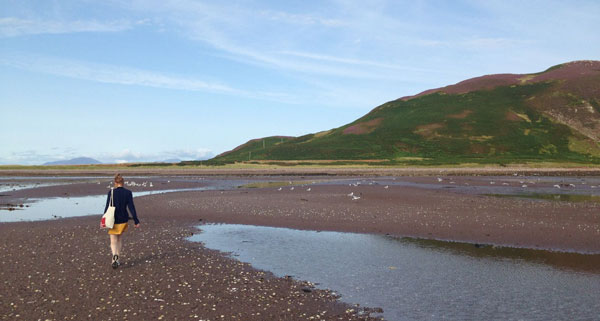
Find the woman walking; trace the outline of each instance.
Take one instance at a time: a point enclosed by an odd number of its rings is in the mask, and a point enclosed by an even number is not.
[[[123,233],[127,230],[129,216],[127,210],[128,209],[131,214],[135,224],[135,228],[139,228],[139,221],[136,212],[131,191],[123,187],[124,183],[124,180],[121,174],[116,174],[114,178],[114,190],[109,191],[104,212],[106,211],[110,203],[111,191],[113,195],[113,205],[115,208],[115,220],[113,228],[109,229],[108,232],[110,239],[110,243],[112,254],[112,266],[114,270],[120,265],[119,261],[119,257],[121,253]]]

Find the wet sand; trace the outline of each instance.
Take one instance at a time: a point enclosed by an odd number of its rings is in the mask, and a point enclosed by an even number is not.
[[[135,320],[182,320],[376,320],[369,316],[370,309],[354,307],[338,301],[338,297],[331,292],[317,289],[310,283],[289,278],[277,278],[268,272],[260,271],[217,252],[184,239],[199,232],[195,227],[200,222],[196,215],[179,215],[171,210],[155,209],[152,198],[139,197],[135,200],[141,223],[140,229],[131,228],[126,232],[124,250],[121,258],[122,266],[115,270],[110,267],[111,258],[108,237],[105,230],[99,230],[99,215],[46,221],[0,223],[0,320],[79,320],[83,319],[102,320],[114,319]],[[50,186],[4,193],[3,200],[20,200],[37,197],[104,194],[107,189],[92,182],[58,186]],[[167,180],[171,188],[185,188],[190,186]],[[0,211],[0,215],[9,215],[10,211]],[[99,204],[99,213],[104,205]]]
[[[81,178],[75,177],[48,177],[36,179],[35,177],[26,179],[17,177],[4,181],[0,180],[0,188],[4,191],[0,193],[4,199],[22,199],[56,197],[70,197],[106,194],[112,185],[112,177]],[[201,177],[167,177],[128,177],[126,181],[126,187],[134,192],[181,189],[204,187],[214,183]]]
[[[339,302],[330,292],[315,289],[300,281],[275,276],[183,239],[199,231],[194,226],[208,222],[234,223],[305,229],[387,234],[405,236],[589,253],[600,253],[600,204],[593,202],[557,202],[504,198],[458,193],[445,189],[428,189],[406,186],[329,184],[325,182],[312,185],[288,185],[280,187],[228,189],[148,195],[134,199],[143,227],[127,231],[121,268],[114,270],[110,269],[110,253],[107,233],[98,228],[99,216],[73,218],[36,222],[0,223],[0,313],[3,320],[24,319],[118,319],[141,320],[153,319],[254,320],[307,320],[312,319],[343,320],[361,320],[370,319],[356,308]],[[106,188],[92,182],[79,185],[53,186],[12,192],[1,200],[45,196],[105,194]],[[457,184],[485,184],[470,177],[454,177]],[[412,181],[431,181],[432,177],[415,177]],[[352,200],[350,193],[361,199]]]
[[[224,191],[183,192],[171,195],[156,195],[143,200],[154,210],[168,212],[177,217],[194,217],[208,222],[245,224],[302,229],[385,234],[431,239],[460,241],[474,243],[585,253],[600,253],[600,202],[558,202],[464,194],[443,190],[432,190],[411,187],[374,185],[370,186],[326,185],[307,186],[287,186],[282,188],[248,189]]]
[[[130,228],[126,233],[121,267],[114,271],[110,266],[110,250],[106,231],[98,229],[98,217],[84,217],[38,222],[0,223],[0,319],[7,320],[207,320],[370,320],[374,318],[357,315],[358,309],[338,302],[336,297],[327,291],[314,289],[311,284],[286,278],[277,278],[269,273],[256,270],[247,264],[238,262],[218,252],[207,249],[196,243],[185,241],[184,238],[198,232],[192,225],[192,220],[177,219],[149,209],[147,203],[139,200],[142,226],[138,229]]]

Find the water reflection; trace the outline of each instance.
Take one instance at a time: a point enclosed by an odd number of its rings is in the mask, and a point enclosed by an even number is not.
[[[489,196],[499,197],[514,198],[519,198],[532,199],[553,201],[576,202],[593,202],[600,203],[600,196],[596,195],[569,194],[560,194],[550,193],[546,194],[540,193],[523,193],[519,194],[483,194]]]
[[[13,222],[22,221],[45,220],[90,215],[100,215],[104,208],[107,195],[99,195],[79,197],[71,197],[32,199],[27,200],[28,203],[22,207],[15,204],[7,204],[17,206],[10,206],[0,207],[0,222]],[[198,191],[215,189],[218,187],[212,186],[204,187],[181,189],[162,190],[135,192],[134,197],[164,193],[190,191]]]
[[[460,255],[465,255],[476,258],[490,258],[504,260],[504,259],[549,265],[561,269],[567,269],[575,271],[582,271],[600,274],[600,254],[589,255],[589,254],[558,252],[554,251],[527,249],[522,248],[502,247],[484,244],[476,244],[457,242],[410,238],[405,237],[401,238],[387,237],[395,241],[413,244],[427,249],[453,253]]]
[[[189,239],[202,242],[209,248],[232,253],[238,260],[250,263],[256,268],[270,271],[279,276],[292,275],[296,278],[317,283],[322,287],[338,291],[344,301],[371,307],[382,307],[387,320],[428,320],[435,319],[458,320],[514,320],[525,319],[552,320],[595,319],[600,308],[600,274],[597,269],[563,269],[572,258],[583,261],[590,257],[593,262],[598,262],[598,257],[506,248],[496,249],[457,243],[441,245],[441,241],[426,241],[410,239],[396,239],[379,235],[308,231],[241,225],[201,225],[202,232]]]

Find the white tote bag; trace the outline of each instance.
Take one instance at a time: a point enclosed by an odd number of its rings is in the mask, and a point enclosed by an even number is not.
[[[114,218],[115,210],[113,199],[113,189],[111,189],[111,196],[109,206],[106,211],[102,217],[101,222],[101,228],[107,228],[112,229],[114,225],[115,217]]]

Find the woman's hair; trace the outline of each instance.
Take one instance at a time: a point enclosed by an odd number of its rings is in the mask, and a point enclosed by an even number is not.
[[[121,184],[120,185],[124,184],[124,180],[121,174],[117,173],[114,178],[114,182],[117,184]]]

